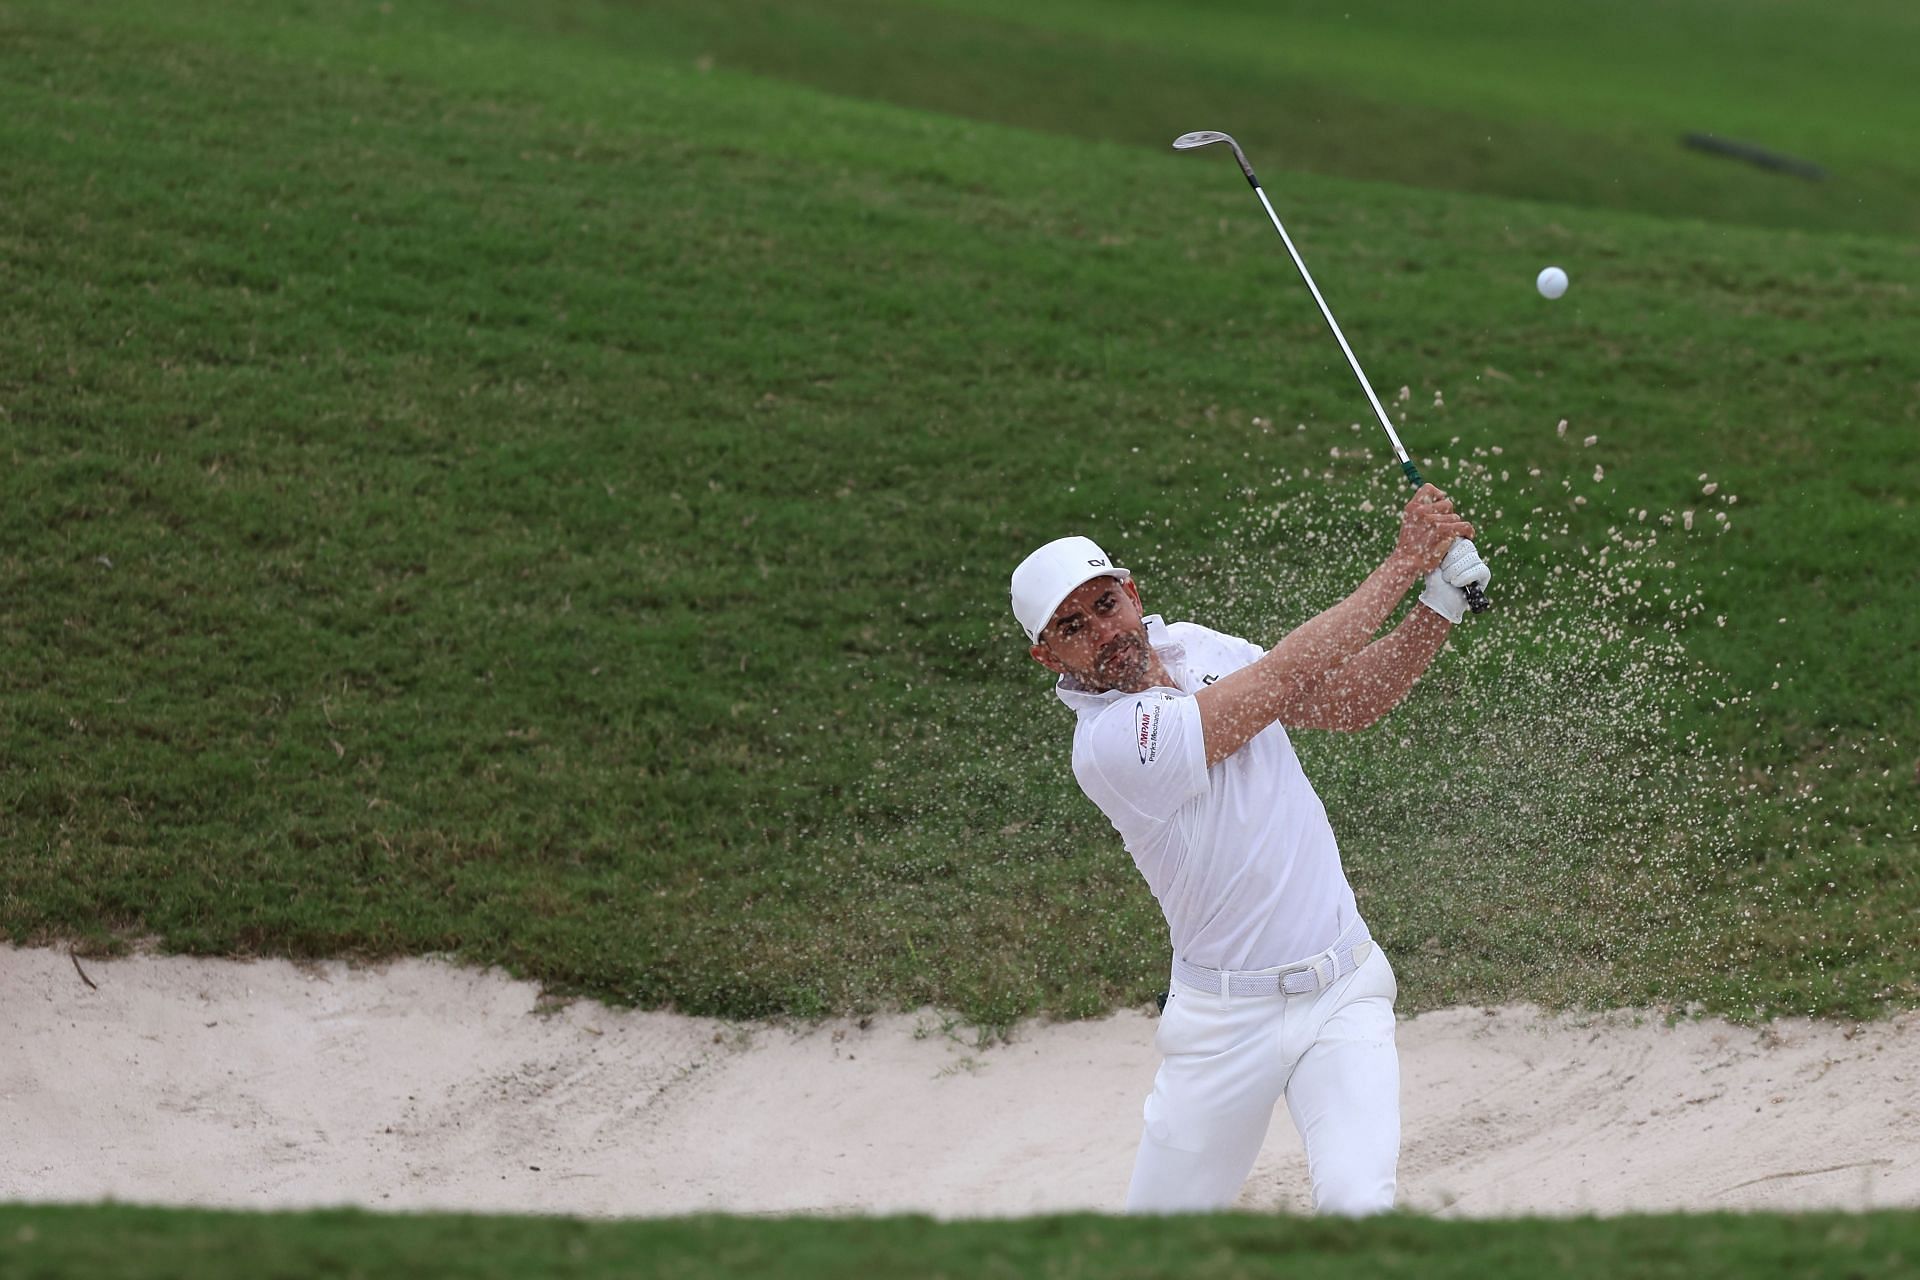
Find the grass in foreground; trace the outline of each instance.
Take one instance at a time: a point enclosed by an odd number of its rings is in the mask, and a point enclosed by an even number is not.
[[[1008,566],[1067,527],[1130,534],[1116,544],[1167,610],[1270,635],[1332,597],[1298,594],[1308,527],[1258,524],[1278,472],[1330,493],[1382,460],[1328,460],[1360,410],[1344,369],[1231,167],[852,101],[689,62],[651,12],[584,6],[530,27],[479,6],[7,5],[0,124],[19,196],[0,207],[0,266],[13,310],[0,334],[6,749],[0,761],[0,925],[14,940],[151,934],[180,950],[308,955],[445,951],[606,998],[739,1016],[933,1001],[994,1023],[1039,1009],[1085,1014],[1158,990],[1164,933],[1153,902],[1066,772],[1067,721],[1019,654],[1003,600]],[[1638,510],[1733,514],[1725,536],[1664,530],[1662,582],[1702,605],[1687,642],[1746,702],[1689,694],[1662,729],[1586,723],[1580,687],[1525,685],[1545,642],[1493,619],[1461,638],[1462,661],[1546,734],[1564,707],[1590,778],[1632,778],[1632,750],[1698,738],[1736,760],[1746,792],[1657,775],[1569,810],[1551,786],[1482,797],[1510,839],[1491,848],[1429,791],[1385,791],[1428,737],[1500,740],[1498,709],[1439,677],[1355,755],[1324,745],[1329,808],[1401,977],[1404,1007],[1507,998],[1682,1001],[1858,1015],[1920,998],[1913,743],[1920,738],[1920,569],[1887,549],[1912,544],[1916,253],[1906,239],[1761,231],[1299,177],[1286,218],[1381,388],[1412,387],[1410,442],[1438,477],[1497,445],[1475,480],[1509,601],[1543,597],[1576,629],[1602,618],[1590,592],[1548,588]],[[1659,830],[1670,812],[1713,827],[1715,851],[1642,881],[1609,833]],[[1392,537],[1387,513],[1318,532],[1326,562],[1357,569]],[[1547,257],[1573,267],[1576,292],[1550,310],[1526,285]],[[1652,637],[1678,621],[1664,596],[1621,624]]]
[[[1446,1222],[1404,1216],[1360,1222],[1233,1215],[1146,1220],[1085,1216],[941,1224],[926,1219],[780,1220],[709,1217],[649,1222],[599,1222],[546,1218],[369,1215],[350,1211],[259,1215],[108,1207],[37,1207],[0,1205],[0,1272],[20,1280],[144,1280],[359,1275],[553,1277],[899,1276],[952,1276],[1211,1280],[1270,1275],[1338,1280],[1355,1275],[1492,1280],[1502,1277],[1738,1277],[1744,1280],[1840,1275],[1866,1280],[1910,1275],[1920,1251],[1920,1215],[1905,1213],[1774,1215],[1672,1215],[1594,1219]]]

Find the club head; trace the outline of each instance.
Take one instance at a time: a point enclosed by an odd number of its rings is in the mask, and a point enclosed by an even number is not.
[[[1223,142],[1233,146],[1235,141],[1228,135],[1219,131],[1203,130],[1184,134],[1174,140],[1172,144],[1174,149],[1183,151]]]
[[[1187,151],[1222,142],[1231,149],[1236,161],[1250,184],[1258,188],[1258,183],[1251,166],[1236,141],[1226,133],[1210,130],[1204,130],[1186,133],[1175,139],[1172,144],[1174,150]]]

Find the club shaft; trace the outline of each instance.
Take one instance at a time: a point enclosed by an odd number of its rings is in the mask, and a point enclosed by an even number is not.
[[[1237,142],[1228,135],[1214,131],[1201,131],[1183,135],[1175,140],[1175,149],[1188,150],[1223,142],[1229,145],[1245,177],[1259,199],[1303,281],[1307,286],[1322,316],[1339,345],[1390,443],[1406,479],[1417,489],[1424,485],[1418,469],[1412,461],[1306,265],[1255,175],[1254,171]],[[1485,611],[1491,606],[1479,585],[1469,585],[1463,589],[1469,606],[1475,614]]]
[[[1409,463],[1408,455],[1342,331],[1267,196],[1257,182],[1250,182],[1327,324],[1337,341],[1393,447],[1397,459],[1405,466]]]

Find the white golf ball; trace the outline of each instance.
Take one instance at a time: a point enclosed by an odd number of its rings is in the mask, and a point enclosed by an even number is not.
[[[1549,299],[1557,299],[1564,294],[1568,286],[1568,278],[1566,272],[1557,266],[1549,266],[1539,273],[1536,280],[1536,287],[1543,296]]]

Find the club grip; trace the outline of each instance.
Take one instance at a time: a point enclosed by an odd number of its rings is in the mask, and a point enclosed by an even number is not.
[[[1472,585],[1463,589],[1471,612],[1476,613],[1486,612],[1490,607],[1490,602],[1479,585]],[[1402,470],[1413,487],[1417,489],[1423,485],[1424,481],[1414,463],[1409,459],[1401,463]]]

